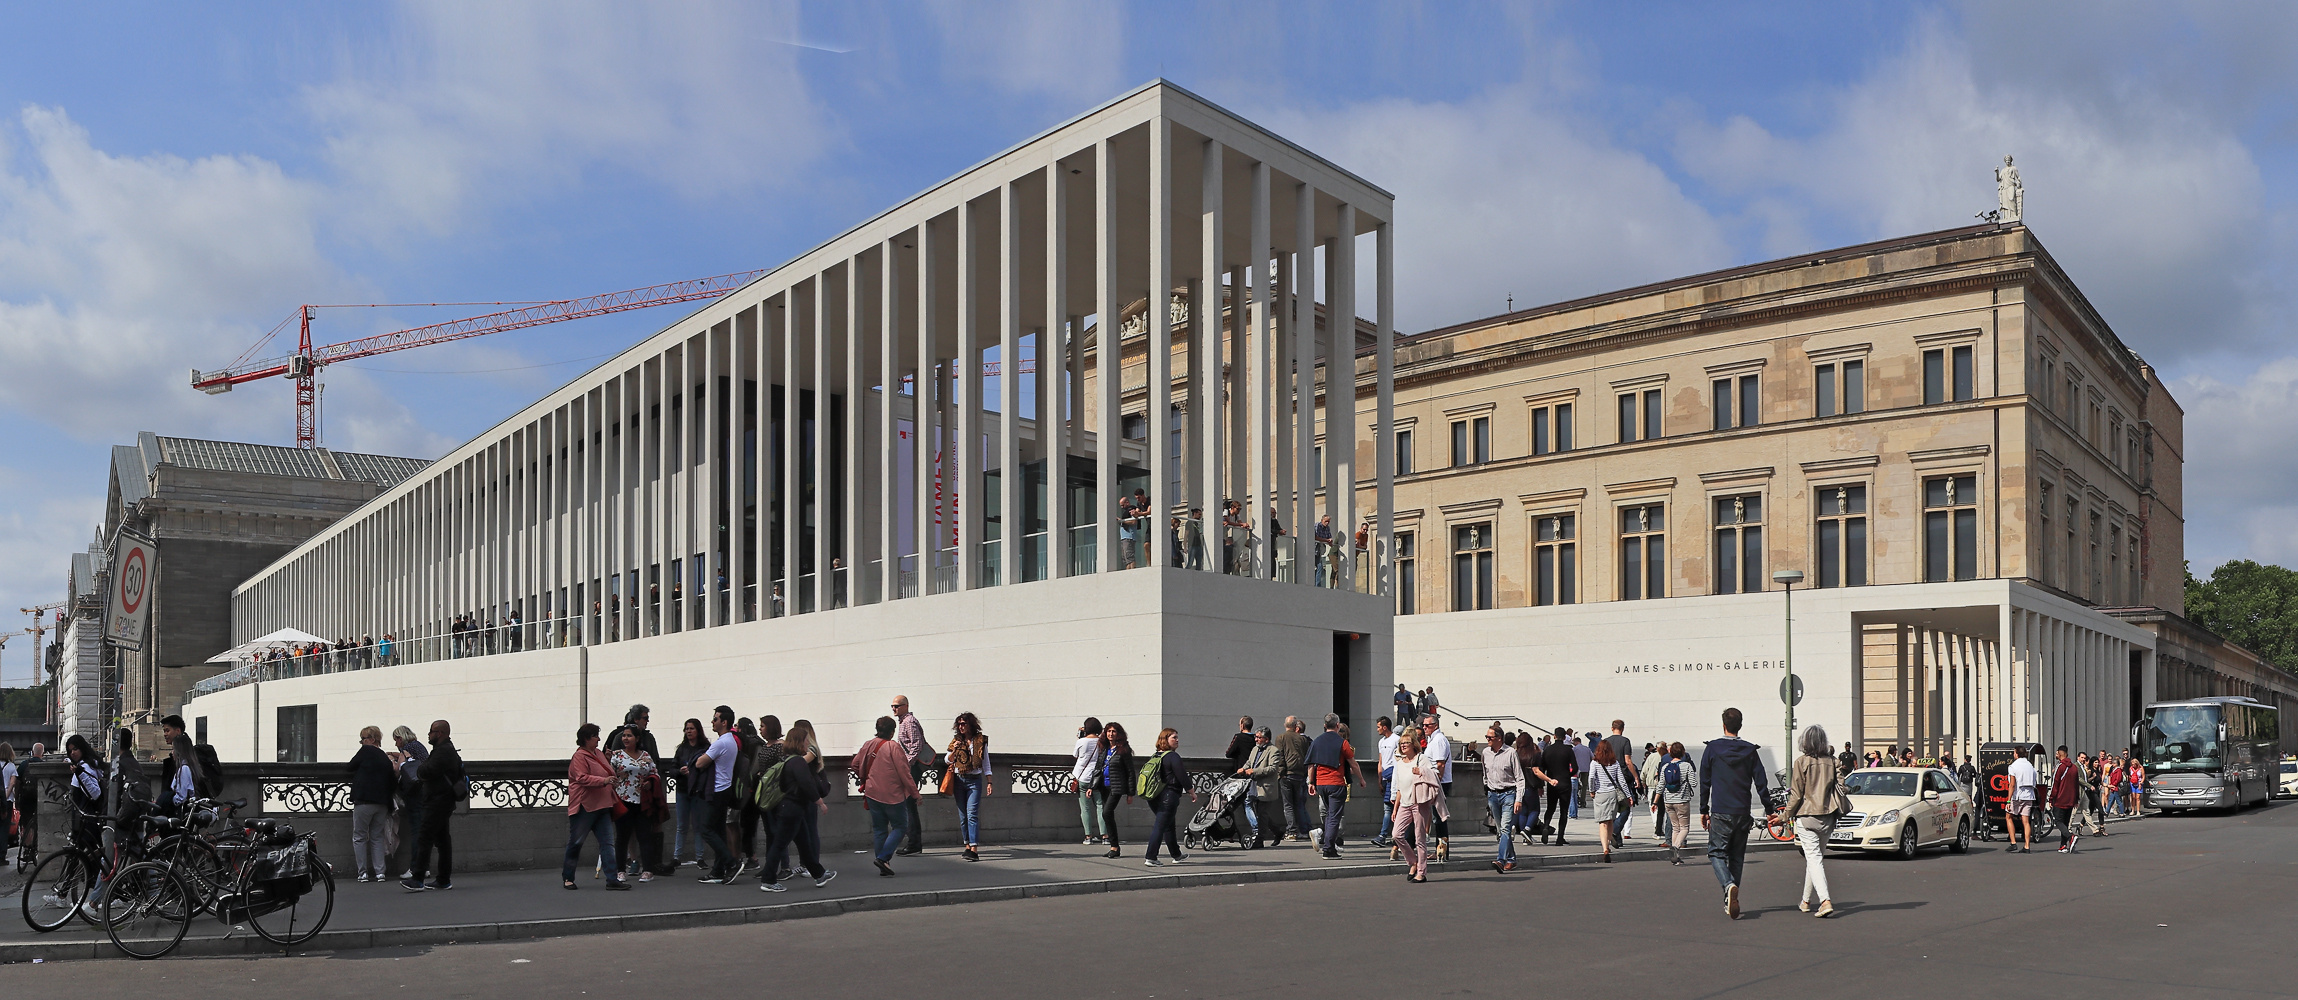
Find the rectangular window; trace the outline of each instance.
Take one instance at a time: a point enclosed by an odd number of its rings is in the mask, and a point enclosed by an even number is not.
[[[1574,446],[1573,417],[1573,405],[1567,403],[1555,405],[1554,434],[1554,451],[1565,452],[1572,450]]]
[[[1864,408],[1863,361],[1851,360],[1836,364],[1823,364],[1815,367],[1815,415],[1821,417],[1861,413]]]
[[[1451,452],[1451,466],[1456,468],[1470,464],[1470,445],[1468,421],[1456,421],[1451,424],[1452,447]]]
[[[1541,606],[1576,604],[1576,515],[1557,515],[1535,518],[1535,533],[1536,605]]]
[[[2063,405],[2062,414],[2070,425],[2077,419],[2081,396],[2081,382],[2078,375],[2070,373],[2066,382],[2066,393]]]
[[[1395,535],[1396,554],[1395,579],[1397,602],[1397,614],[1408,615],[1416,613],[1416,559],[1415,536],[1412,532],[1400,532]]]
[[[1833,364],[1823,364],[1815,367],[1814,383],[1815,387],[1815,417],[1829,417],[1837,414],[1837,366]]]
[[[1618,396],[1618,442],[1627,443],[1639,440],[1639,409],[1638,396],[1632,392]]]
[[[1949,349],[1934,349],[1923,352],[1923,371],[1924,403],[1929,404],[1972,399],[1974,392],[1973,357],[1971,346],[1962,346]]]
[[[1759,426],[1761,417],[1761,403],[1759,377],[1750,373],[1739,378],[1739,426],[1745,427]]]
[[[1400,476],[1413,474],[1413,432],[1409,430],[1397,430],[1395,434],[1395,454],[1394,458],[1395,474]]]
[[[1824,588],[1863,586],[1867,584],[1867,501],[1865,485],[1838,485],[1817,488],[1815,509],[1818,561],[1817,587]]]
[[[2126,568],[2128,583],[2128,602],[2133,605],[2143,605],[2146,599],[2143,593],[2143,576],[2141,570],[2138,533],[2134,530],[2128,535]]]
[[[1735,409],[1733,383],[1730,378],[1712,380],[1711,387],[1712,430],[1726,430],[1733,427]]]
[[[2089,517],[2087,574],[2088,584],[2087,597],[2094,601],[2104,601],[2101,577],[2100,540],[2102,517],[2099,513],[2094,511]]]
[[[1492,527],[1490,522],[1453,527],[1453,610],[1460,611],[1489,609],[1493,607],[1493,548]]]
[[[2109,564],[2106,576],[2109,603],[2120,606],[2127,603],[2119,592],[2122,580],[2121,565],[2121,528],[2118,524],[2109,526],[2107,551]]]
[[[1842,385],[1843,413],[1852,414],[1864,412],[1864,363],[1860,359],[1843,362],[1843,380]]]
[[[1666,596],[1665,512],[1662,503],[1621,508],[1621,561],[1620,595],[1622,600],[1654,599]]]
[[[2052,560],[2051,485],[2045,483],[2040,486],[2039,501],[2037,505],[2038,521],[2037,537],[2038,541],[2037,563],[2033,576],[2047,585],[2051,583],[2050,575]]]
[[[1922,354],[1923,401],[1926,406],[1944,401],[1946,395],[1944,351],[1939,350],[1927,350]]]
[[[2118,468],[2122,468],[2121,455],[2121,450],[2118,446],[2123,437],[2122,428],[2122,421],[2118,415],[2110,415],[2109,422],[2109,432],[2103,443],[2110,462],[2115,463]]]
[[[194,718],[195,732],[195,745],[209,744],[208,731],[208,717],[202,716]]]
[[[1550,421],[1550,409],[1542,407],[1531,410],[1531,453],[1536,456],[1549,454],[1552,448]]]
[[[277,745],[277,761],[307,763],[316,761],[316,704],[282,706],[277,709],[276,741]]]
[[[1712,502],[1714,521],[1714,557],[1713,592],[1718,594],[1755,593],[1765,589],[1762,502],[1760,493],[1715,498]]]
[[[1926,478],[1924,482],[1925,582],[1977,579],[1978,550],[1977,497],[1975,476],[1966,474]]]
[[[1473,429],[1473,457],[1475,463],[1482,464],[1491,461],[1490,417],[1478,417],[1472,421]]]
[[[1953,399],[1957,401],[1973,399],[1975,382],[1974,373],[1973,348],[1969,346],[1959,346],[1952,349],[1952,383]]]
[[[1661,438],[1663,429],[1662,412],[1662,397],[1660,389],[1648,389],[1643,394],[1643,409],[1644,417],[1643,436],[1646,440]]]
[[[1459,467],[1488,462],[1490,458],[1490,421],[1487,416],[1452,422],[1452,466]]]
[[[2078,591],[2081,573],[2078,537],[2078,526],[2080,522],[2080,504],[2073,496],[2069,496],[2066,505],[2066,518],[2063,536],[2065,542],[2064,546],[2065,570],[2062,580],[2064,589],[2071,593]]]

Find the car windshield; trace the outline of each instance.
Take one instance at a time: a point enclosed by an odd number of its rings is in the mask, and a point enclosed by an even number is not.
[[[1918,775],[1909,772],[1855,771],[1844,780],[1848,794],[1902,797],[1914,796],[1916,790]]]
[[[2287,774],[2298,773],[2298,761],[2284,761],[2281,765],[2281,773]]]
[[[2220,767],[2220,751],[2218,737],[2220,710],[2214,706],[2164,706],[2153,709],[2141,726],[2140,736],[2144,764],[2153,772],[2214,771]]]

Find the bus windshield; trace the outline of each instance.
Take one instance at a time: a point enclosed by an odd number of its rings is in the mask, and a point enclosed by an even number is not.
[[[2184,771],[2217,771],[2221,765],[2219,730],[2222,710],[2217,706],[2163,706],[2152,709],[2140,726],[2140,743],[2143,761],[2150,771],[2161,773]]]
[[[1918,775],[1912,772],[1896,771],[1862,770],[1853,772],[1844,779],[1847,794],[1901,797],[1910,797],[1916,793]]]

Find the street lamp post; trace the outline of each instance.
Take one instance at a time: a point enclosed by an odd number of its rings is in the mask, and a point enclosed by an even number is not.
[[[1782,751],[1782,759],[1792,759],[1795,746],[1795,707],[1796,703],[1792,657],[1792,590],[1794,585],[1803,581],[1806,575],[1800,570],[1784,569],[1773,572],[1772,579],[1785,587],[1785,632],[1784,636],[1785,672],[1782,694],[1785,719],[1785,740]]]

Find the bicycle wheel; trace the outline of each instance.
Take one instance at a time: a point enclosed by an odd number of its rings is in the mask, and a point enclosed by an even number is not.
[[[164,863],[144,861],[126,867],[108,883],[96,907],[100,919],[115,947],[137,959],[154,959],[168,954],[182,941],[199,906],[183,879]]]
[[[307,941],[323,929],[331,913],[334,899],[334,885],[330,867],[314,858],[312,863],[313,887],[297,899],[268,909],[259,905],[248,914],[247,923],[264,939],[283,946],[293,946]]]
[[[36,931],[44,933],[55,931],[68,923],[85,902],[94,879],[85,856],[75,849],[67,848],[53,853],[42,859],[21,889],[21,908],[27,924]]]
[[[1768,834],[1773,840],[1781,842],[1789,842],[1795,840],[1795,831],[1792,822],[1787,820],[1783,817],[1776,815],[1767,821],[1766,828]]]
[[[164,841],[153,853],[154,859],[169,863],[183,879],[192,895],[199,912],[208,912],[232,881],[232,872],[214,847],[198,837],[183,835]]]

